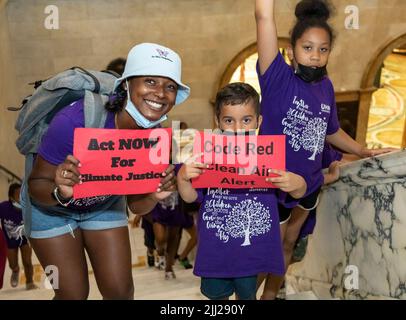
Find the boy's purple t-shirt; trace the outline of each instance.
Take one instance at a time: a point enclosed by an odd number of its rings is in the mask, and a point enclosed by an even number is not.
[[[51,164],[56,166],[64,162],[66,156],[73,153],[74,132],[75,128],[85,128],[84,111],[84,100],[81,99],[62,109],[52,120],[47,131],[42,138],[38,153],[41,157]],[[98,196],[87,198],[77,199],[68,207],[78,210],[88,210],[108,200],[111,196]],[[104,129],[115,129],[114,112],[109,112],[106,121]]]
[[[307,181],[307,188],[306,195],[312,193],[323,184],[322,165],[322,154],[326,136],[336,133],[339,129],[333,85],[328,77],[316,83],[308,83],[302,80],[294,74],[294,70],[286,62],[279,52],[275,59],[263,75],[260,74],[259,67],[257,62],[257,71],[262,94],[261,111],[263,121],[259,133],[267,135],[286,135],[286,169],[302,176]]]
[[[14,249],[19,247],[27,243],[26,237],[22,236],[18,229],[20,227],[23,225],[23,220],[22,213],[21,209],[18,209],[14,207],[11,201],[5,201],[0,204],[0,215],[1,225],[3,232],[5,238],[9,249]]]
[[[280,236],[279,217],[277,209],[277,198],[274,190],[264,189],[198,189],[198,200],[201,204],[198,220],[198,245],[194,271],[195,275],[202,277],[221,278],[232,278],[256,275],[261,272],[272,273],[280,275],[284,274],[284,263]]]

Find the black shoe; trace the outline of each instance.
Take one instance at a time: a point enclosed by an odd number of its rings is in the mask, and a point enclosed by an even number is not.
[[[151,256],[147,251],[147,262],[149,267],[153,267],[154,266],[155,258],[153,254]]]
[[[189,262],[188,258],[185,258],[181,260],[179,259],[180,264],[186,269],[189,269],[193,268],[193,265]]]

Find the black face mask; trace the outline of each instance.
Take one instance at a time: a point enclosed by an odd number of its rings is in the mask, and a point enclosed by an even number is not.
[[[251,129],[251,130],[236,131],[232,131],[222,130],[221,133],[222,135],[233,136],[247,136],[256,135],[256,130]]]
[[[296,70],[295,69],[295,74],[299,77],[304,81],[309,83],[313,82],[317,82],[321,80],[323,77],[327,75],[327,71],[326,66],[320,67],[315,67],[317,68],[301,65],[303,64],[298,64],[298,66]]]

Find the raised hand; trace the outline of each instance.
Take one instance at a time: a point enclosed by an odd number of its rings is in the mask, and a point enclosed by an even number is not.
[[[276,26],[274,16],[274,0],[255,0],[255,12],[257,31],[257,40],[259,63],[260,71],[263,75],[277,55],[278,51],[278,40]]]

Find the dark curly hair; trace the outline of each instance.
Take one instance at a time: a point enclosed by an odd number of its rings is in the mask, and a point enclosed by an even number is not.
[[[21,189],[21,184],[17,183],[14,183],[9,186],[8,195],[8,196],[10,200],[13,196],[14,198],[14,194],[16,190]]]
[[[295,16],[297,17],[297,21],[291,33],[291,44],[293,48],[295,47],[297,40],[301,38],[304,33],[310,28],[321,28],[325,30],[329,35],[330,39],[330,43],[332,46],[335,36],[334,31],[331,26],[327,22],[331,15],[333,8],[326,0],[303,0],[297,4],[295,11]]]
[[[123,109],[125,100],[127,97],[127,92],[122,85],[121,83],[116,90],[111,96],[109,100],[106,104],[105,107],[108,111],[116,113],[120,112]]]
[[[125,68],[126,60],[127,59],[123,58],[119,57],[109,62],[109,63],[106,67],[107,70],[110,70],[115,72],[121,76],[123,73]]]

